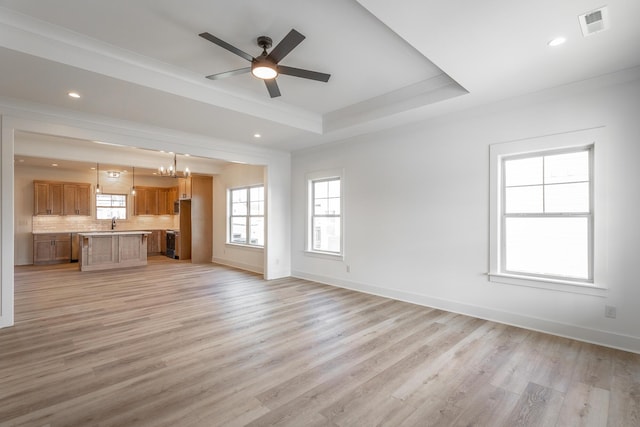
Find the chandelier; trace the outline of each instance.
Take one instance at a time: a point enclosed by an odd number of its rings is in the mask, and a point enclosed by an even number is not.
[[[182,177],[186,178],[190,176],[190,171],[187,166],[183,172],[179,172],[177,168],[177,156],[174,152],[173,163],[166,168],[162,166],[158,168],[157,174],[161,176],[165,176],[175,178]]]

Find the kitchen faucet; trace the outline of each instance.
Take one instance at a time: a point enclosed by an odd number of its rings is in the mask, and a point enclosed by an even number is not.
[[[113,217],[112,220],[111,226],[111,230],[114,230],[116,227],[116,217]]]

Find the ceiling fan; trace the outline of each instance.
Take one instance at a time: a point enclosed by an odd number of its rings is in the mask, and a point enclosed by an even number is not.
[[[263,49],[262,54],[255,58],[245,52],[214,36],[207,32],[204,32],[198,35],[221,47],[251,62],[251,66],[212,75],[206,76],[208,79],[215,80],[250,72],[256,77],[263,80],[272,99],[281,95],[279,88],[276,81],[276,77],[280,74],[326,82],[330,79],[330,74],[323,73],[280,65],[278,63],[306,38],[293,28],[276,47],[275,46],[268,54],[267,51],[272,45],[272,39],[266,36],[261,36],[257,38],[257,45]]]

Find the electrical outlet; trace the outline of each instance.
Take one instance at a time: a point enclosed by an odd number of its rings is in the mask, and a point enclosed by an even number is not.
[[[605,306],[605,317],[615,319],[616,317],[616,307],[614,306],[607,306],[609,305]]]
[[[346,265],[346,272],[349,273],[350,273],[350,265]]]

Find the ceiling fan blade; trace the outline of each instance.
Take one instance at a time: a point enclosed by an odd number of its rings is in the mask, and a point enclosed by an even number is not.
[[[251,68],[252,67],[245,67],[238,69],[229,71],[215,74],[206,76],[206,78],[213,80],[217,80],[233,76],[250,72]]]
[[[207,32],[202,32],[199,36],[206,39],[215,44],[243,58],[250,62],[251,62],[255,59],[252,56],[241,50],[218,38],[214,36]]]
[[[279,97],[281,94],[275,78],[271,79],[265,79],[264,81],[269,93],[271,98]]]
[[[292,29],[277,46],[276,45],[268,55],[267,58],[273,61],[277,64],[279,62],[295,48],[299,44],[305,39],[305,36],[298,32],[294,29]]]
[[[293,76],[325,82],[327,82],[332,75],[324,73],[291,67],[283,66],[278,65],[278,70],[279,74],[289,75]]]

